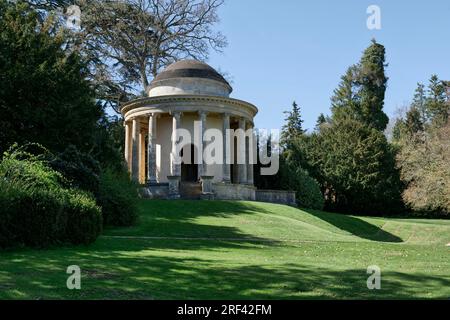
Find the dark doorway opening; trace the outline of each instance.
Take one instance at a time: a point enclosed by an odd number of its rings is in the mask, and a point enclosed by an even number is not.
[[[181,181],[184,182],[197,182],[198,180],[198,166],[195,162],[195,148],[193,144],[188,145],[184,146],[181,152],[181,156],[183,160],[181,166]],[[185,161],[184,156],[185,153],[188,159],[190,158],[190,161]]]

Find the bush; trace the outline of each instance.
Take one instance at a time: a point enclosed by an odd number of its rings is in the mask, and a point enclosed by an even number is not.
[[[294,166],[282,160],[280,164],[280,179],[284,188],[288,188],[296,192],[296,199],[299,206],[312,209],[322,210],[324,206],[324,199],[320,189],[319,183],[313,178],[309,176],[308,172],[300,167],[295,168]]]
[[[75,146],[71,145],[66,148],[64,152],[60,153],[49,162],[50,166],[55,170],[59,172],[69,181],[72,186],[92,193],[97,196],[99,189],[99,181],[100,167],[98,162],[88,154],[80,152]]]
[[[89,243],[95,240],[101,229],[101,211],[95,204],[95,200],[87,194],[75,189],[67,189],[61,186],[64,179],[59,173],[50,168],[42,158],[25,152],[23,148],[14,147],[10,152],[6,152],[0,164],[0,247],[4,247],[21,244],[31,246],[43,247],[64,242],[69,242],[74,244]]]
[[[96,204],[95,200],[86,193],[81,192],[77,190],[76,192],[72,190],[69,194],[66,204],[67,222],[66,236],[68,241],[74,244],[88,244],[94,242],[100,234],[102,230],[102,216],[100,208]]]
[[[137,204],[138,200],[137,186],[131,182],[128,173],[124,171],[117,173],[108,169],[101,173],[100,178],[100,192],[98,198],[98,203],[102,208],[104,223],[105,225],[116,226],[128,226],[132,225],[136,222],[138,214]]]

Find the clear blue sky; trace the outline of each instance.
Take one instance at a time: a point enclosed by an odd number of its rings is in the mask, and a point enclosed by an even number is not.
[[[222,54],[212,53],[209,62],[212,66],[230,74],[234,90],[232,97],[249,101],[257,105],[260,111],[255,121],[258,128],[281,128],[284,118],[283,111],[290,109],[293,99],[301,105],[306,128],[312,129],[320,112],[329,114],[330,98],[347,67],[359,60],[363,51],[374,37],[386,47],[388,67],[387,72],[389,79],[384,111],[391,117],[395,110],[411,100],[417,82],[426,82],[432,73],[436,73],[442,80],[450,80],[450,0],[419,1],[415,0],[312,0],[308,1],[298,0],[227,0],[220,12],[221,22],[218,27],[227,37],[229,45]],[[366,23],[368,5],[377,5],[381,8],[382,30],[368,30]]]

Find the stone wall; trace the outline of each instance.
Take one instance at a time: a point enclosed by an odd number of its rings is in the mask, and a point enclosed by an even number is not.
[[[158,184],[146,186],[141,188],[140,193],[143,198],[152,199],[168,199],[169,197],[169,184],[167,183],[161,183],[163,184]]]
[[[296,205],[296,202],[295,191],[273,190],[256,190],[256,201],[285,204],[290,205]]]
[[[213,190],[216,200],[243,200],[256,201],[256,187],[248,185],[235,184],[223,183],[213,183]]]

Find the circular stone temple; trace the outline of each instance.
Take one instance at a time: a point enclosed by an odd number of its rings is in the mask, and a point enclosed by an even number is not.
[[[121,106],[121,112],[124,117],[125,133],[125,158],[133,180],[141,184],[144,195],[150,198],[191,198],[242,199],[255,200],[255,190],[253,176],[253,164],[249,163],[252,146],[256,143],[251,134],[235,142],[235,136],[227,134],[227,129],[241,129],[246,131],[254,128],[253,120],[258,110],[253,104],[244,101],[230,98],[232,88],[222,75],[206,63],[194,60],[184,60],[173,63],[155,77],[148,91],[148,97],[135,100]],[[203,160],[195,161],[213,139],[205,139],[205,132],[211,129],[220,133],[221,161],[207,163]],[[180,128],[189,133],[192,138],[191,144],[184,141],[180,154],[177,154],[179,139],[178,134]],[[178,155],[184,161],[176,161]]]

